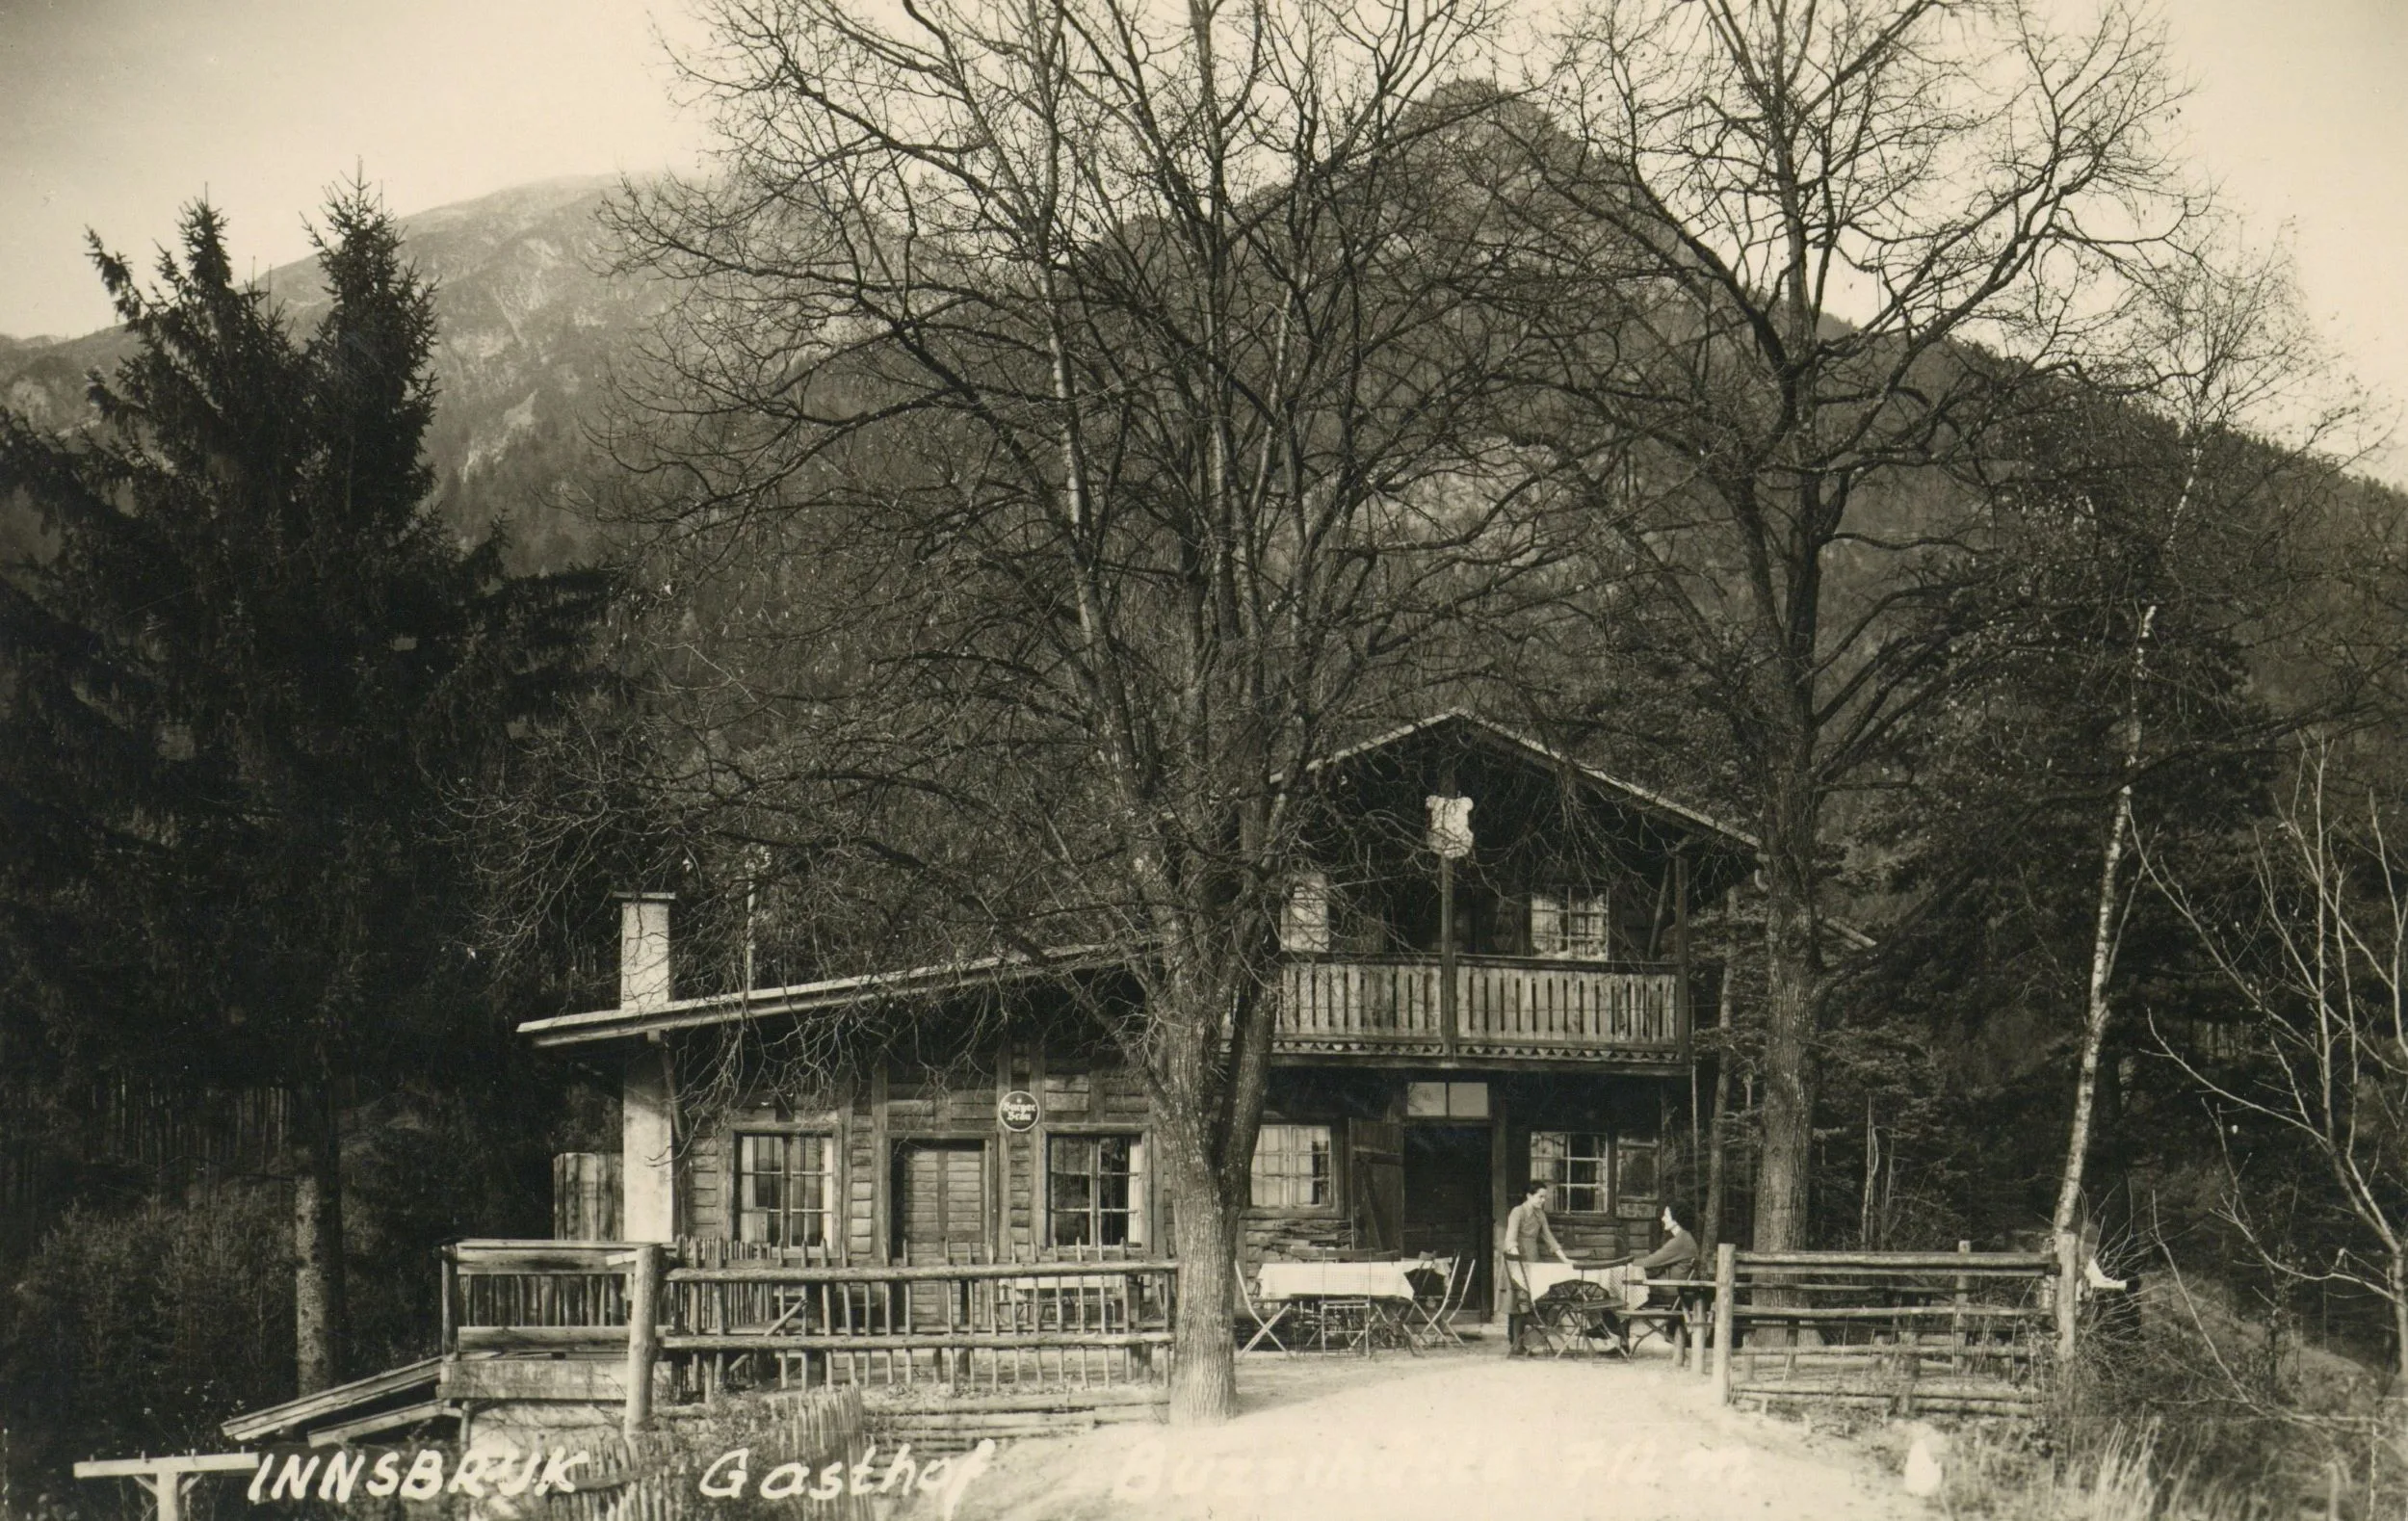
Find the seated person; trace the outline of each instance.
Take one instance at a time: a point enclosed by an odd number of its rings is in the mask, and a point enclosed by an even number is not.
[[[1648,1279],[1686,1279],[1693,1274],[1701,1255],[1695,1237],[1682,1224],[1674,1206],[1667,1204],[1662,1209],[1661,1221],[1666,1234],[1666,1240],[1652,1252],[1630,1265]],[[1651,1290],[1650,1302],[1670,1302],[1670,1298],[1660,1291]]]
[[[1678,1291],[1657,1286],[1657,1280],[1677,1280],[1690,1278],[1702,1255],[1695,1238],[1682,1223],[1673,1205],[1664,1205],[1659,1218],[1667,1237],[1655,1250],[1637,1259],[1622,1258],[1607,1266],[1623,1268],[1629,1275],[1623,1308],[1625,1314],[1649,1306],[1669,1306],[1677,1302]],[[1618,1314],[1610,1318],[1627,1354],[1630,1345],[1628,1326]]]

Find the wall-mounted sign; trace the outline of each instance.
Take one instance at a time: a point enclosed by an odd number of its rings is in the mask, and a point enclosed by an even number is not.
[[[998,1101],[997,1111],[999,1119],[1006,1129],[1014,1132],[1030,1131],[1037,1122],[1040,1113],[1036,1098],[1030,1091],[1015,1089],[1003,1094]]]
[[[1429,814],[1428,841],[1430,848],[1440,856],[1454,860],[1462,859],[1470,853],[1475,844],[1471,822],[1475,804],[1470,798],[1432,795],[1425,799]]]

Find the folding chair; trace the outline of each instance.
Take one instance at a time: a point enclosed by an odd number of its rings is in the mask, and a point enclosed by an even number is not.
[[[1413,1304],[1419,1321],[1410,1327],[1415,1345],[1423,1347],[1460,1346],[1469,1345],[1453,1324],[1453,1318],[1461,1308],[1472,1273],[1472,1261],[1468,1256],[1458,1255],[1448,1261],[1438,1294],[1433,1298],[1417,1298]]]
[[[1243,1315],[1237,1330],[1243,1332],[1247,1322],[1254,1326],[1253,1334],[1239,1351],[1251,1353],[1266,1339],[1284,1355],[1293,1356],[1295,1351],[1276,1334],[1275,1329],[1289,1315],[1295,1301],[1283,1300],[1269,1318],[1265,1318],[1256,1305],[1242,1265],[1235,1272],[1237,1294]]]

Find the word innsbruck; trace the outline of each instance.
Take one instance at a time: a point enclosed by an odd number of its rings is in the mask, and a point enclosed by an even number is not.
[[[593,1461],[586,1451],[537,1448],[533,1451],[473,1450],[450,1464],[444,1448],[268,1453],[261,1459],[246,1494],[252,1505],[310,1500],[346,1505],[357,1494],[430,1503],[449,1496],[515,1498],[577,1492],[576,1472]],[[859,1461],[835,1460],[821,1466],[791,1460],[767,1467],[753,1485],[750,1448],[722,1452],[695,1480],[698,1494],[715,1500],[793,1500],[826,1503],[845,1495],[933,1496],[949,1514],[963,1488],[986,1469],[995,1451],[993,1441],[983,1441],[970,1454],[914,1461],[907,1443],[882,1461],[875,1445]]]

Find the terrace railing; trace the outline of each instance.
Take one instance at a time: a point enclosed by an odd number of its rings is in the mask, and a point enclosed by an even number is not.
[[[1166,1384],[1176,1265],[1166,1261],[1088,1261],[997,1264],[829,1266],[806,1262],[729,1260],[718,1243],[656,1244],[470,1241],[446,1248],[444,1298],[445,1351],[456,1354],[566,1353],[623,1361],[632,1421],[658,1390],[673,1399],[746,1388],[930,1386],[997,1393]]]

